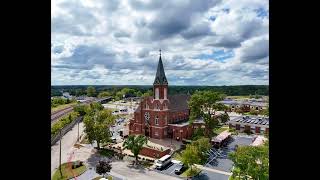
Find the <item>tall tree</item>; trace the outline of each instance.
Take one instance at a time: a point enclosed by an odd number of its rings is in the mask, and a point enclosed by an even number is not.
[[[93,111],[90,111],[92,112],[86,114],[84,118],[85,131],[88,137],[89,142],[92,143],[95,141],[97,142],[97,148],[100,149],[100,143],[109,142],[110,140],[110,134],[109,127],[113,124],[115,123],[115,117],[110,110],[97,110]]]
[[[73,108],[75,112],[78,112],[80,116],[84,116],[86,113],[86,108],[88,108],[88,105],[80,104],[77,105]]]
[[[197,140],[192,142],[191,145],[195,147],[197,150],[198,154],[198,158],[200,158],[200,161],[204,163],[207,159],[208,157],[209,156],[205,153],[210,150],[212,146],[210,143],[210,140],[207,138],[203,137]]]
[[[239,178],[249,176],[253,179],[262,180],[270,179],[269,178],[269,144],[267,140],[264,145],[258,146],[242,146],[238,147],[236,151],[229,154],[230,159],[234,162],[234,176],[238,176]]]
[[[189,165],[187,166],[191,168],[191,173],[192,171],[192,166],[197,163],[200,163],[200,158],[198,156],[199,152],[197,148],[193,145],[189,144],[185,147],[187,148],[182,152],[181,156],[182,160],[183,163]]]
[[[202,119],[203,117],[206,126],[206,130],[205,131],[206,136],[210,137],[212,136],[213,130],[219,123],[216,113],[217,110],[224,110],[226,107],[222,104],[221,103],[217,103],[217,101],[220,101],[224,99],[225,95],[218,92],[208,91],[197,91],[192,95],[190,100],[189,103],[190,111],[191,109],[190,118],[191,122],[197,118],[201,117]]]
[[[96,96],[96,91],[94,87],[93,86],[89,86],[87,89],[87,96],[92,97]]]
[[[147,142],[147,138],[145,136],[141,135],[135,136],[136,135],[131,135],[124,141],[124,145],[123,143],[125,149],[129,149],[133,153],[136,160],[137,163],[138,161],[138,155],[141,150],[143,147]]]

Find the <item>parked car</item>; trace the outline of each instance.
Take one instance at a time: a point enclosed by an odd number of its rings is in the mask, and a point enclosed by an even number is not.
[[[175,174],[179,175],[180,174],[183,172],[184,166],[183,164],[178,164],[175,169],[175,171],[174,169]]]

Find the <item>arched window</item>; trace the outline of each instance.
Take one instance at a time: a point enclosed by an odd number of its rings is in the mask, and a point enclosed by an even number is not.
[[[168,123],[167,120],[167,116],[165,114],[164,121],[165,125],[169,124]]]
[[[156,88],[155,91],[155,99],[159,99],[159,88]]]
[[[155,118],[155,125],[159,125],[159,119],[157,115]]]
[[[156,109],[159,110],[160,110],[160,107],[158,103],[156,103]]]
[[[167,109],[167,104],[165,102],[163,105],[163,109]]]
[[[148,109],[149,108],[147,102],[145,104],[145,109]]]

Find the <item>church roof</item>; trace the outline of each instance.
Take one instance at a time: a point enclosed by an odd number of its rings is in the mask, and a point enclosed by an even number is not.
[[[161,52],[160,50],[160,55],[158,65],[156,74],[155,79],[153,85],[167,85],[168,83],[167,79],[165,75],[164,69],[161,57]]]
[[[168,107],[170,111],[180,111],[189,109],[188,105],[188,101],[189,101],[191,96],[186,94],[178,94],[174,95],[170,95],[169,94],[168,99],[170,103],[169,102],[169,107]],[[135,112],[139,112],[141,110],[141,106],[139,105]],[[154,98],[151,96],[147,97],[145,98],[151,100]]]
[[[189,98],[190,100],[190,95],[184,94],[178,94],[169,96],[168,97],[170,103],[169,104],[169,109],[173,111],[184,110],[189,109],[188,104]]]

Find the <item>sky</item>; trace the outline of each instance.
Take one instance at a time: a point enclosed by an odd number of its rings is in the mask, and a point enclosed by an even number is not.
[[[269,85],[269,4],[267,0],[138,0],[51,0],[51,85],[152,85],[155,77],[160,48],[162,52],[162,58],[169,85],[207,85],[211,86],[232,85]]]

